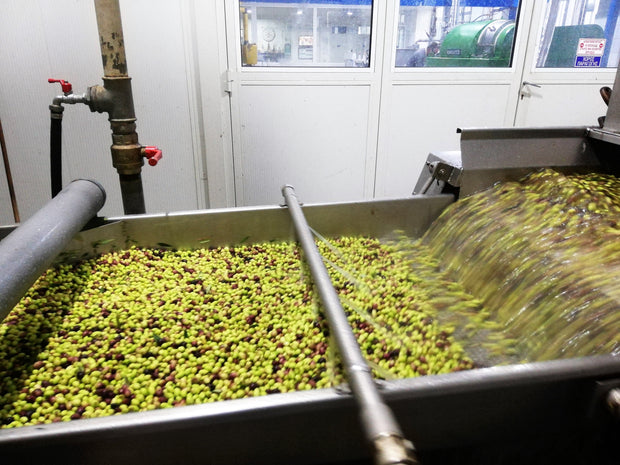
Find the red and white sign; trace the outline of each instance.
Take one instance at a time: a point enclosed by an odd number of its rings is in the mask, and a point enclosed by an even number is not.
[[[606,39],[590,38],[581,38],[578,42],[576,56],[603,56],[605,51]]]

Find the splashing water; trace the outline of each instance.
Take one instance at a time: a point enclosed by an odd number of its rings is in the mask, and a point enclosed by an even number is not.
[[[566,176],[551,170],[544,170],[531,175],[521,182],[506,183],[466,198],[450,206],[432,226],[416,246],[421,256],[430,253],[446,276],[455,280],[480,301],[481,306],[469,304],[465,312],[462,305],[446,305],[454,319],[465,314],[482,325],[469,324],[471,330],[491,339],[501,340],[504,348],[510,347],[514,355],[526,362],[620,352],[620,180],[612,176],[594,174]]]

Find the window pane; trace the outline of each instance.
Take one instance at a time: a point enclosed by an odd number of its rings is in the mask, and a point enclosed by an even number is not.
[[[369,67],[370,38],[372,11],[372,0],[245,0],[240,2],[242,61],[243,66],[331,67]]]
[[[618,12],[620,8],[620,3],[615,0],[547,0],[543,26],[538,47],[537,68],[568,68],[617,67],[619,59],[620,45],[617,28]]]
[[[396,67],[507,67],[511,65],[516,23],[519,6],[519,0],[400,0],[398,31],[396,49]]]

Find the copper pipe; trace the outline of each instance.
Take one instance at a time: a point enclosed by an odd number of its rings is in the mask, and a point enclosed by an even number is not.
[[[20,218],[18,209],[14,187],[10,167],[3,129],[1,121],[0,119],[0,146],[2,153],[5,170],[10,196],[12,207],[14,219],[16,223],[20,223]]]

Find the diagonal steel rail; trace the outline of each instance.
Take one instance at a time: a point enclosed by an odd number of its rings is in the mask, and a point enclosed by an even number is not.
[[[330,279],[328,273],[297,198],[294,187],[287,185],[281,189],[295,228],[297,237],[302,246],[305,258],[309,266],[315,285],[319,292],[330,331],[336,341],[350,388],[359,407],[362,426],[367,439],[373,447],[376,465],[418,465],[413,444],[405,438],[392,411],[382,400],[372,376],[371,371],[363,355],[347,319],[346,314]]]

